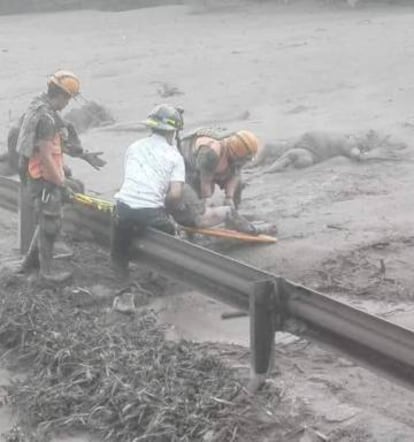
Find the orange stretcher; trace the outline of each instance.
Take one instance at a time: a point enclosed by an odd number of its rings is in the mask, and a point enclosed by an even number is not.
[[[182,230],[189,234],[198,234],[206,236],[239,241],[249,243],[257,243],[268,244],[277,242],[277,238],[272,236],[262,234],[254,235],[243,233],[234,230],[222,228],[197,228],[180,226]],[[89,206],[98,210],[111,213],[113,209],[113,203],[108,201],[89,196],[84,194],[77,193],[72,196],[73,200],[85,206]]]
[[[277,242],[277,238],[272,236],[261,234],[257,235],[253,235],[239,232],[234,230],[223,228],[203,228],[185,227],[181,227],[186,233],[193,234],[198,234],[206,236],[221,238],[226,239],[231,239],[243,242],[258,243],[264,243],[268,244]]]

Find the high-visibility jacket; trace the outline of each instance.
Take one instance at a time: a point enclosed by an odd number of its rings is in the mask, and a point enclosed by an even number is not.
[[[63,155],[61,137],[60,133],[57,133],[53,139],[49,142],[49,146],[55,166],[63,181],[64,178]],[[52,180],[47,171],[43,167],[39,152],[35,151],[29,160],[28,169],[29,176],[34,179],[38,179],[42,178],[46,181],[52,181]]]

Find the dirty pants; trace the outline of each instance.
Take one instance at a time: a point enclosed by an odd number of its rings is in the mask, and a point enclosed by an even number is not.
[[[172,235],[175,235],[175,226],[168,216],[164,208],[147,208],[133,209],[123,203],[118,201],[115,207],[112,225],[111,244],[111,257],[114,263],[127,270],[131,255],[130,250],[130,246],[134,236],[137,236],[144,231],[146,227],[151,227]]]
[[[50,273],[53,256],[53,250],[55,241],[61,229],[62,221],[62,207],[63,205],[61,189],[53,184],[40,179],[35,180],[29,179],[27,185],[32,198],[35,212],[37,225],[30,245],[24,260],[27,266],[40,264],[40,269],[42,273]]]
[[[193,227],[198,227],[200,224],[200,220],[202,216],[206,211],[205,202],[199,197],[194,189],[190,185],[186,183],[184,186],[183,193],[180,203],[178,205],[171,209],[171,214],[176,222],[182,226]]]

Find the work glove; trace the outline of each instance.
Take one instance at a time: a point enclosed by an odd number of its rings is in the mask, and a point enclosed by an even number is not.
[[[89,164],[97,170],[99,170],[104,166],[105,166],[107,162],[99,157],[99,156],[103,154],[103,152],[90,152],[84,151],[86,152],[82,153],[81,158],[88,162]]]
[[[62,187],[61,188],[62,195],[62,199],[64,203],[70,203],[74,199],[75,193],[71,188],[71,187],[68,181],[65,179]]]
[[[72,176],[72,172],[70,168],[66,165],[63,166],[64,172],[65,179],[66,178],[71,178]]]
[[[61,130],[61,134],[63,141],[63,146],[65,152],[72,156],[77,156],[82,155],[83,150],[80,138],[73,124],[67,122],[63,122],[64,126]]]

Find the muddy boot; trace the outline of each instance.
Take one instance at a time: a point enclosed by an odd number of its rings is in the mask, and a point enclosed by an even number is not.
[[[73,272],[67,271],[61,271],[53,268],[52,264],[53,260],[53,255],[54,237],[40,233],[39,249],[40,271],[40,277],[47,282],[54,283],[61,283],[66,281],[71,278]]]
[[[69,258],[73,257],[74,253],[72,249],[64,243],[60,241],[55,244],[54,251],[54,259],[62,259]]]
[[[17,273],[27,273],[33,270],[38,269],[40,265],[39,258],[38,240],[39,234],[39,226],[37,226],[35,230],[28,250],[17,270]]]
[[[38,251],[36,248],[36,252],[31,254],[27,254],[23,259],[19,266],[18,265],[17,273],[21,274],[26,273],[39,269],[40,265]]]
[[[256,231],[256,234],[261,234],[273,236],[277,235],[278,231],[277,227],[275,224],[264,222],[254,222],[252,223]]]
[[[227,217],[225,221],[225,226],[226,228],[235,230],[239,232],[249,234],[256,235],[257,233],[254,225],[236,211],[234,209]]]
[[[111,256],[111,266],[117,280],[118,280],[122,282],[128,282],[130,274],[129,272],[129,268],[128,261],[119,257],[112,255]]]

